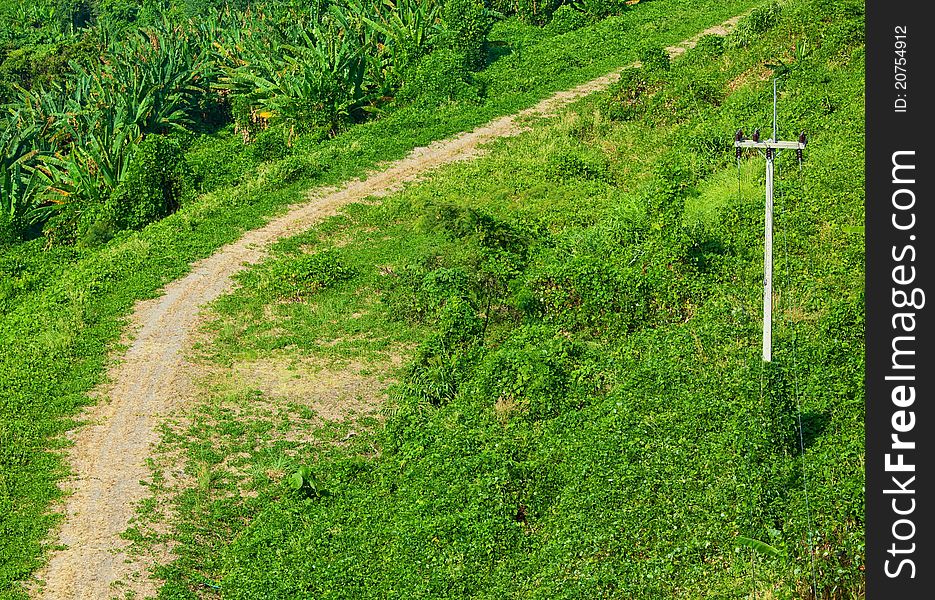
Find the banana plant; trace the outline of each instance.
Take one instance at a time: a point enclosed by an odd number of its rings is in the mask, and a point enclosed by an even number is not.
[[[19,105],[4,107],[0,121],[0,212],[5,212],[11,220],[20,220],[30,208],[39,191],[39,185],[33,167],[39,154],[49,150],[51,146],[45,138],[50,124],[33,105],[24,103]],[[20,90],[25,98],[28,93]]]
[[[370,27],[381,35],[382,39],[378,45],[378,53],[382,62],[382,70],[381,79],[395,84],[400,71],[427,52],[433,39],[443,31],[441,20],[441,3],[434,0],[383,0],[375,5],[374,16],[365,16],[364,20]]]
[[[225,49],[234,59],[233,64],[223,65],[224,74],[218,86],[233,95],[243,98],[260,113],[267,116],[337,128],[341,122],[373,101],[379,86],[374,76],[380,71],[375,52],[370,52],[376,45],[373,31],[364,25],[361,15],[333,5],[306,22],[293,25],[278,23],[265,23],[243,38],[239,56],[231,49]]]
[[[103,105],[120,106],[133,123],[144,133],[153,133],[179,129],[190,124],[188,110],[200,90],[198,84],[207,66],[203,52],[182,27],[164,28],[140,31],[127,42],[121,50],[104,59],[98,70],[82,73],[94,80],[96,94]]]
[[[84,145],[74,145],[67,154],[59,152],[48,155],[40,155],[35,169],[43,186],[42,202],[29,213],[30,221],[42,222],[67,205],[74,203],[89,206],[102,206],[123,180],[134,150],[143,137],[135,128],[118,125],[97,133],[88,133]]]
[[[39,151],[32,149],[32,141],[35,136],[36,128],[34,123],[20,129],[23,124],[19,114],[7,114],[0,129],[0,210],[6,213],[11,220],[19,218],[28,206],[35,191],[34,179],[28,168],[30,162]]]

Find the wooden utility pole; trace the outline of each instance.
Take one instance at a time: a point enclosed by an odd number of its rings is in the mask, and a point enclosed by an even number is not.
[[[762,353],[763,361],[770,362],[772,355],[772,274],[773,208],[774,162],[777,151],[785,149],[795,149],[800,162],[806,143],[805,133],[800,134],[798,141],[779,141],[777,126],[777,107],[776,78],[773,82],[773,134],[770,140],[760,141],[758,128],[754,133],[752,139],[746,140],[741,129],[736,132],[734,144],[738,161],[744,148],[754,148],[764,152],[766,159],[765,239],[764,250],[763,340]]]

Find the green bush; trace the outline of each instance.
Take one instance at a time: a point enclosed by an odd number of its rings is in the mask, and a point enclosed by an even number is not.
[[[556,10],[552,16],[551,20],[545,28],[547,32],[553,35],[561,35],[581,28],[593,23],[595,20],[593,16],[575,9],[568,5],[563,5]]]
[[[454,399],[463,383],[469,379],[482,352],[479,345],[482,341],[484,324],[475,307],[468,301],[458,296],[452,296],[446,300],[438,315],[435,333],[419,347],[414,360],[408,370],[404,388],[407,394],[419,401],[438,406]]]
[[[448,0],[445,5],[443,13],[443,21],[445,26],[448,45],[455,52],[463,57],[465,67],[472,71],[478,71],[486,65],[487,44],[487,37],[493,26],[495,18],[493,13],[486,9],[483,0]]]
[[[471,73],[467,66],[467,61],[464,55],[447,48],[441,48],[422,58],[410,71],[398,95],[398,99],[403,102],[412,102],[427,106],[437,106],[451,101],[460,100],[476,101],[478,97],[477,91],[471,84]]]
[[[386,306],[391,317],[422,323],[435,318],[439,311],[451,297],[467,298],[473,294],[472,283],[468,274],[462,267],[440,267],[430,271],[421,265],[410,265],[400,269],[393,274],[391,282],[381,295],[381,302]]]
[[[10,246],[19,241],[19,228],[15,226],[10,216],[4,212],[0,212],[0,251],[3,251],[6,247]]]
[[[0,44],[0,102],[12,101],[18,97],[16,86],[29,90],[41,87],[47,88],[59,81],[71,70],[70,61],[84,62],[100,51],[89,35],[66,42],[46,43],[9,48],[4,48]]]
[[[404,320],[419,323],[424,322],[431,312],[431,307],[422,294],[422,282],[426,274],[426,270],[418,265],[407,265],[389,274],[389,282],[381,291],[380,301],[386,308],[388,317],[394,320]]]
[[[266,286],[278,298],[300,301],[322,290],[351,279],[356,275],[356,271],[343,263],[335,250],[330,249],[325,251],[283,260],[275,263],[269,269]]]
[[[468,297],[471,292],[471,284],[467,272],[460,267],[448,268],[443,267],[430,272],[423,277],[419,291],[420,303],[432,312],[442,307],[451,297]]]
[[[253,158],[259,162],[264,162],[282,159],[291,152],[291,148],[288,143],[287,133],[282,126],[274,126],[259,132],[248,148]]]
[[[602,114],[614,121],[627,121],[638,117],[646,111],[662,84],[650,70],[632,68],[623,70],[619,81],[613,84],[599,104]]]
[[[576,179],[583,180],[595,180],[599,181],[608,179],[608,168],[607,161],[598,156],[587,156],[580,152],[571,150],[556,153],[549,157],[547,167],[547,176],[554,181],[562,182]]]
[[[207,143],[197,146],[187,153],[186,157],[194,172],[194,180],[201,193],[209,192],[228,185],[236,185],[244,176],[252,171],[256,164],[256,160],[252,153],[244,151],[242,140],[231,135],[218,140],[212,139]]]
[[[96,0],[95,5],[95,11],[99,22],[104,26],[110,29],[124,27],[137,21],[141,8],[142,3],[138,0]]]
[[[605,18],[612,15],[619,15],[628,8],[625,0],[572,0],[571,3],[577,10],[596,18]]]
[[[448,203],[440,203],[427,206],[421,221],[422,227],[430,231],[439,231],[444,233],[451,239],[476,244],[485,249],[515,254],[521,257],[525,257],[531,234],[521,228],[479,210]]]
[[[602,333],[613,330],[628,330],[637,326],[643,320],[648,318],[647,290],[640,278],[618,268],[599,257],[589,255],[577,257],[563,262],[549,262],[531,272],[517,298],[519,307],[528,315],[571,331],[579,331],[597,327]]]
[[[145,138],[134,152],[124,180],[106,203],[104,218],[110,220],[115,229],[138,229],[175,211],[194,194],[193,183],[194,173],[186,160],[179,142],[171,137],[152,135]]]
[[[314,178],[324,173],[327,169],[327,165],[322,162],[318,156],[311,156],[303,154],[291,154],[276,165],[273,178],[276,180],[287,183],[291,183],[304,178]]]
[[[746,47],[753,42],[755,38],[777,25],[780,20],[782,9],[778,2],[771,2],[770,4],[753,9],[750,13],[739,21],[733,32],[727,38],[725,44],[728,48]]]
[[[563,0],[514,0],[515,9],[515,14],[523,21],[530,24],[543,25],[549,22],[556,10],[563,4]]]
[[[641,68],[652,73],[669,71],[671,64],[670,56],[662,46],[643,46],[638,53],[638,58],[641,63]]]
[[[714,57],[722,55],[724,51],[724,37],[712,34],[708,34],[701,37],[693,50],[693,54],[708,57]]]
[[[557,417],[568,410],[580,408],[583,404],[582,399],[569,392],[569,385],[574,380],[575,360],[581,351],[579,346],[547,327],[539,326],[526,326],[515,330],[506,342],[485,357],[477,375],[477,389],[488,402],[501,404],[501,410],[516,411],[531,422]]]
[[[665,93],[656,99],[652,108],[654,116],[657,122],[672,123],[695,118],[703,114],[711,108],[719,106],[723,100],[724,94],[718,81],[707,78],[699,77],[694,79],[678,79],[669,85]]]
[[[488,0],[487,3],[490,9],[504,16],[514,15],[516,12],[516,8],[517,0]]]

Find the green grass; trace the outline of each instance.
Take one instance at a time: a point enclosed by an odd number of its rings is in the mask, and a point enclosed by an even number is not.
[[[160,598],[688,598],[807,597],[811,579],[807,519],[812,521],[812,546],[821,598],[863,598],[863,239],[848,228],[863,221],[863,150],[860,133],[863,129],[863,15],[860,3],[789,0],[777,25],[750,38],[731,37],[723,54],[690,53],[666,71],[650,73],[629,117],[619,110],[634,89],[623,86],[591,98],[517,138],[498,141],[486,158],[444,168],[429,180],[373,205],[354,205],[313,230],[276,244],[271,260],[240,275],[241,289],[217,302],[203,359],[228,367],[262,359],[355,366],[399,378],[384,409],[386,422],[339,420],[329,428],[310,420],[307,443],[283,443],[274,433],[279,419],[276,393],[208,389],[189,426],[167,434],[163,451],[186,457],[190,473],[208,469],[220,484],[189,488],[177,499],[179,559],[159,573],[167,579]],[[774,363],[765,368],[759,358],[762,261],[762,159],[748,156],[737,170],[730,142],[734,129],[768,128],[772,111],[768,67],[778,57],[791,66],[782,79],[779,114],[783,137],[807,129],[810,141],[801,170],[788,152],[778,162]],[[308,271],[324,284],[290,302],[281,277],[323,251],[340,278],[323,278],[320,265]],[[287,480],[299,466],[309,466],[325,495],[293,494]],[[811,50],[792,63],[789,43],[804,39]],[[782,555],[756,554],[744,537],[771,545]],[[804,471],[797,440],[799,418],[806,448]],[[401,370],[387,360],[396,352],[409,357]],[[339,444],[351,427],[360,433],[350,445]],[[804,476],[808,477],[811,513],[805,513]],[[301,407],[286,405],[285,412],[298,422]],[[235,417],[253,406],[254,418]]]
[[[41,240],[0,249],[0,346],[0,551],[0,598],[22,598],[20,584],[45,560],[42,542],[58,519],[49,512],[50,503],[61,495],[56,484],[67,472],[59,451],[66,443],[61,435],[73,426],[78,409],[89,402],[87,392],[101,380],[109,351],[113,350],[135,300],[154,296],[161,286],[187,272],[191,261],[202,258],[302,197],[308,187],[344,181],[384,161],[402,157],[413,147],[476,126],[494,116],[509,113],[529,105],[553,91],[573,85],[633,59],[638,41],[671,44],[753,5],[752,1],[702,2],[673,0],[646,3],[624,16],[566,36],[552,38],[497,61],[482,74],[487,87],[486,101],[476,104],[404,108],[380,120],[358,126],[328,142],[299,141],[293,155],[277,163],[258,164],[248,159],[237,159],[240,169],[221,174],[206,188],[216,188],[169,217],[137,233],[123,233],[101,249],[54,248],[43,251]],[[237,154],[235,145],[222,135],[216,142],[200,140],[192,154],[199,156],[204,174]]]

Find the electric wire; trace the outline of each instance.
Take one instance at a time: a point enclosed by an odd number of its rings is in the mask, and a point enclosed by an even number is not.
[[[818,597],[817,577],[813,544],[808,478],[808,466],[805,451],[801,401],[799,390],[799,384],[797,358],[797,343],[798,329],[794,319],[791,323],[792,337],[791,352],[794,396],[797,414],[798,436],[799,447],[802,465],[803,486],[806,514],[807,536],[807,548],[810,560],[810,568],[812,580],[812,591],[814,598]],[[788,288],[786,305],[792,306],[792,291],[788,245],[788,237],[785,217],[783,218],[781,230],[783,239],[784,255],[785,284]],[[776,185],[778,200],[783,203],[782,185]],[[781,161],[777,161],[777,184],[781,182]],[[784,217],[788,212],[784,205],[782,213]],[[799,169],[801,173],[801,163]]]

